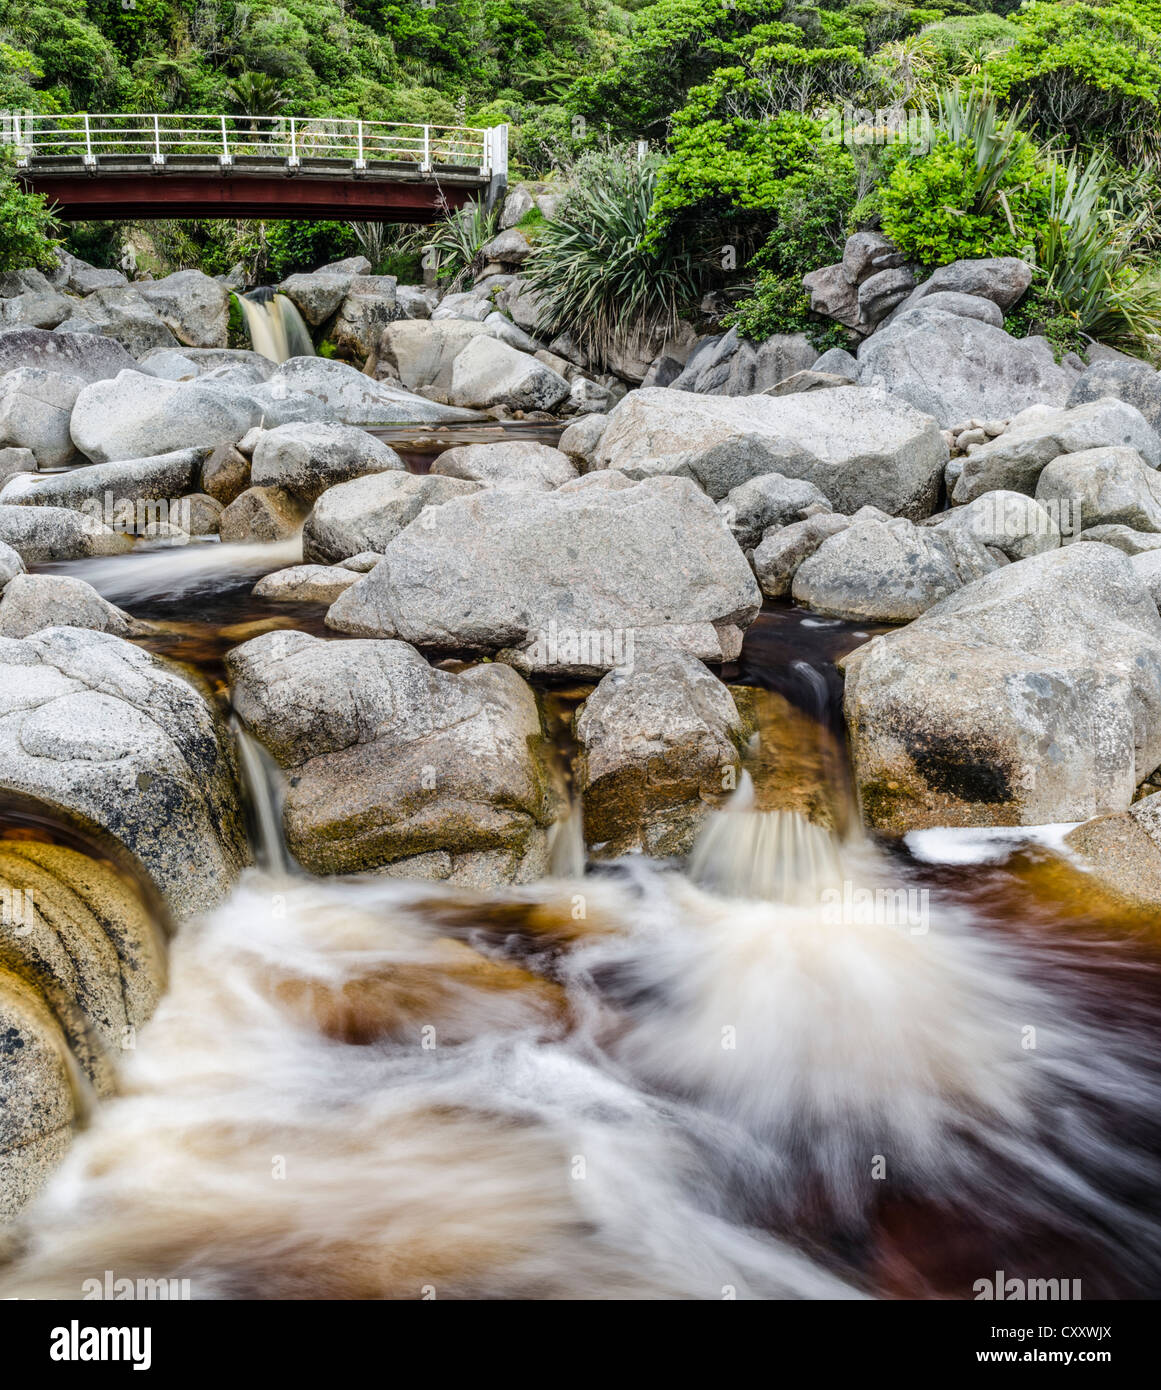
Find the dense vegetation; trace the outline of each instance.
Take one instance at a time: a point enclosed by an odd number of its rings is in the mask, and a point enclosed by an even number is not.
[[[659,0],[622,6],[607,0],[80,0],[10,0],[0,21],[0,106],[33,110],[205,110],[511,125],[514,172],[535,178],[570,173],[578,190],[542,235],[537,274],[558,322],[584,312],[606,340],[627,303],[665,321],[692,308],[708,287],[732,294],[738,324],[754,335],[814,324],[799,282],[803,273],[836,258],[846,234],[857,226],[879,226],[919,265],[931,267],[962,256],[1017,254],[1036,260],[1034,291],[1010,322],[1013,331],[1047,331],[1064,347],[1098,334],[1142,353],[1161,328],[1161,293],[1153,263],[1161,172],[1161,1],[950,0],[924,7],[892,0],[800,4],[761,0]],[[354,229],[339,225],[196,224],[153,229],[160,259],[223,271],[235,260],[271,277],[358,248]],[[0,220],[36,240],[34,213],[11,185],[0,183]],[[80,250],[112,256],[121,234],[91,227],[72,234]],[[630,170],[638,140],[650,143],[646,170]],[[446,263],[453,274],[471,258],[470,245]],[[405,255],[387,240],[375,260]]]

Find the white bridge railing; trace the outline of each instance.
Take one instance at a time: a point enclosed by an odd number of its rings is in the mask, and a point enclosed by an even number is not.
[[[425,173],[437,166],[477,170],[489,179],[507,174],[507,127],[475,128],[342,119],[229,115],[135,114],[94,114],[42,115],[11,111],[5,114],[0,139],[14,147],[18,167],[30,167],[31,160],[79,160],[83,166],[96,171],[103,162],[117,163],[128,158],[162,168],[172,160],[185,164],[210,162],[226,168],[248,160],[279,160],[291,171],[309,160],[348,162],[355,173],[382,163],[410,165]]]

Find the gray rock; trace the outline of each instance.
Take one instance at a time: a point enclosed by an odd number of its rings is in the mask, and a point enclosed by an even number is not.
[[[24,562],[18,552],[6,543],[0,541],[0,590],[15,576],[25,572]]]
[[[253,486],[248,488],[223,510],[219,518],[219,533],[223,542],[270,542],[288,539],[297,533],[305,519],[307,507],[299,498],[281,488],[264,486]]]
[[[497,295],[495,307],[502,311],[518,326],[531,334],[536,334],[542,310],[541,304],[534,292],[526,288],[523,281],[517,280]],[[554,351],[573,360],[571,353],[561,351],[554,343],[549,346]]]
[[[832,348],[817,358],[813,363],[811,369],[817,373],[828,373],[846,377],[852,383],[857,381],[859,370],[858,361],[852,353],[842,348]]]
[[[340,562],[342,567],[359,574],[369,573],[383,557],[380,552],[372,551],[365,551],[353,556],[349,557]]]
[[[469,495],[479,490],[478,484],[436,475],[419,476],[404,472],[374,473],[327,490],[317,501],[303,528],[303,552],[305,561],[321,564],[334,563],[365,552],[382,552],[391,540],[426,511],[454,498]]]
[[[353,272],[316,271],[312,273],[301,273],[290,276],[277,287],[278,292],[292,301],[306,322],[313,327],[319,327],[336,313],[347,295],[355,276]]]
[[[1106,359],[1093,362],[1076,381],[1066,402],[1070,407],[1112,396],[1135,407],[1155,431],[1161,431],[1161,373],[1143,361],[1120,359]]]
[[[137,370],[137,360],[118,343],[93,333],[76,334],[30,329],[8,329],[0,332],[0,373],[7,373],[17,369],[36,369],[78,378],[86,384],[115,377],[123,370]]]
[[[92,518],[76,510],[63,507],[0,505],[0,539],[19,553],[27,565],[123,553],[132,548],[132,537],[95,523]]]
[[[152,349],[177,346],[178,339],[160,315],[144,297],[137,286],[100,288],[80,303],[74,316],[63,321],[55,331],[63,333],[93,333],[116,340],[136,359]]]
[[[9,371],[0,379],[0,444],[29,450],[33,453],[38,467],[50,469],[81,461],[70,434],[71,415],[77,397],[85,383],[77,377],[38,368],[26,368]]]
[[[276,571],[263,577],[253,588],[255,596],[282,602],[309,602],[330,604],[359,578],[358,574],[341,566],[306,564]]]
[[[208,457],[202,467],[200,483],[204,492],[217,501],[224,507],[229,505],[251,485],[250,476],[251,461],[240,449],[229,445],[219,445]]]
[[[166,381],[135,371],[125,371],[112,381],[103,381],[84,387],[77,397],[71,417],[72,439],[81,452],[97,463],[155,455],[191,447],[211,449],[221,444],[233,444],[261,420],[261,411],[247,393],[228,393],[215,385],[204,385],[198,381],[178,383]]]
[[[708,499],[687,479],[660,478],[633,485],[621,476],[595,475],[569,483],[554,492],[519,494],[493,488],[438,506],[387,544],[380,565],[341,597],[327,615],[328,626],[359,635],[397,636],[424,646],[491,651],[506,649],[504,658],[526,670],[592,672],[623,665],[625,646],[668,645],[708,660],[733,660],[740,648],[741,633],[757,613],[761,597],[745,559]]]
[[[960,260],[939,268],[915,289],[907,303],[908,308],[930,296],[945,292],[981,297],[993,302],[1003,311],[1007,311],[1021,298],[1031,284],[1033,267],[1021,260],[1009,257]]]
[[[61,268],[55,279],[58,284],[77,294],[87,296],[99,289],[123,287],[129,284],[124,274],[114,269],[99,269],[58,248],[57,255]]]
[[[229,311],[229,291],[218,281],[196,269],[177,271],[159,280],[142,282],[136,287],[141,296],[156,312],[181,343],[196,348],[226,348]]]
[[[935,421],[882,392],[844,387],[779,398],[762,395],[746,398],[705,397],[654,388],[632,392],[612,411],[596,451],[596,465],[632,473],[641,460],[660,459],[668,471],[694,478],[717,501],[749,478],[772,472],[813,482],[838,509],[851,512],[868,503],[890,512],[921,516],[932,511],[948,451]]]
[[[246,349],[187,347],[179,351],[174,349],[158,349],[145,353],[140,360],[139,367],[153,375],[176,380],[187,379],[183,374],[192,366],[195,376],[203,377],[218,373],[221,368],[239,368],[238,379],[259,383],[269,381],[278,370],[278,365],[259,353]]]
[[[365,431],[343,424],[317,422],[286,425],[264,431],[255,448],[250,471],[252,486],[283,488],[306,502],[312,502],[329,488],[369,473],[405,470],[405,465],[396,452]]]
[[[488,314],[483,323],[491,336],[522,352],[535,356],[542,351],[541,346],[537,340],[513,323],[504,315],[497,311]],[[561,374],[559,367],[553,367]],[[545,365],[553,366],[552,361]]]
[[[539,876],[547,866],[547,828],[552,814],[542,756],[540,721],[534,693],[514,671],[499,664],[485,664],[456,675],[432,668],[414,649],[401,642],[323,641],[297,631],[278,631],[251,640],[227,654],[233,704],[244,724],[290,772],[283,818],[289,849],[313,873],[347,873],[398,865],[405,875],[447,877],[449,867],[433,871],[431,858],[451,856],[453,878],[484,854],[491,882],[522,881]]]
[[[112,634],[55,626],[22,640],[0,638],[0,784],[50,803],[83,824],[96,823],[135,854],[179,917],[208,908],[226,896],[248,856],[240,811],[241,800],[230,739],[220,717],[186,680],[159,660]]]
[[[528,260],[533,250],[532,245],[524,235],[513,227],[504,230],[481,248],[480,255],[484,260],[497,262],[506,266],[518,267]]]
[[[145,354],[138,365],[140,369],[148,374],[166,380],[175,381],[187,381],[196,379],[200,373],[198,366],[191,358],[177,349],[157,349]]]
[[[340,352],[346,352],[360,358],[367,358],[376,350],[384,329],[403,314],[396,300],[396,277],[366,275],[353,277],[347,294],[325,333]]]
[[[0,327],[32,327],[44,329],[53,329],[74,314],[76,301],[54,290],[45,282],[44,288],[32,290],[12,297],[0,298]]]
[[[750,388],[754,393],[766,390],[796,373],[810,369],[816,364],[820,355],[804,334],[778,334],[767,339],[757,347],[757,358]],[[739,394],[731,390],[728,394]]]
[[[764,394],[775,397],[798,394],[807,392],[856,385],[844,375],[835,373],[824,373],[812,370],[798,372],[766,389]]]
[[[405,318],[421,320],[429,319],[433,310],[438,303],[439,295],[438,290],[433,287],[401,285],[396,288],[397,304]]]
[[[219,500],[202,493],[193,493],[182,499],[179,511],[179,522],[184,520],[186,533],[195,537],[217,535],[220,530],[220,519],[225,507]]]
[[[282,379],[276,379],[236,393],[254,404],[259,413],[261,426],[269,430],[284,425],[333,420],[333,410],[317,396],[304,391],[292,391]],[[215,384],[204,379],[207,388]]]
[[[1132,556],[1129,561],[1137,577],[1149,591],[1155,605],[1161,605],[1161,554],[1156,550],[1147,550]]]
[[[454,409],[374,380],[350,365],[339,361],[312,357],[291,358],[280,367],[271,385],[280,381],[288,390],[313,395],[327,407],[333,418],[348,425],[464,421],[479,419],[475,412]]]
[[[852,520],[852,524],[825,540],[796,570],[791,590],[795,601],[825,615],[870,623],[908,623],[949,594],[995,569],[997,561],[970,532],[953,528],[923,528],[903,518],[892,518],[885,522]]]
[[[1077,821],[1129,808],[1136,788],[1161,762],[1161,617],[1127,557],[1105,545],[1063,546],[993,572],[948,597],[904,629],[873,640],[845,658],[845,711],[864,820],[874,828],[898,833],[922,826],[1041,824]]]
[[[1066,507],[1075,530],[1094,525],[1124,525],[1139,531],[1161,533],[1161,477],[1155,469],[1148,467],[1135,449],[1123,447],[1107,447],[1060,455],[1044,468],[1037,483],[1036,496],[1040,502],[1062,513]]]
[[[858,352],[860,385],[878,385],[935,418],[945,428],[967,418],[1010,418],[1035,403],[1062,407],[1075,381],[1075,372],[1055,363],[1050,347],[1041,339],[1017,339],[982,321],[919,306],[903,314],[862,343]]]
[[[95,510],[89,504],[95,502],[103,505],[107,494],[114,503],[126,498],[133,506],[140,499],[178,499],[193,489],[209,451],[202,449],[185,449],[154,457],[121,460],[47,475],[25,474],[13,479],[0,490],[0,504],[11,505],[66,507],[101,515],[100,507]]]
[[[1050,510],[1023,493],[995,490],[984,494],[965,506],[953,508],[930,519],[927,524],[936,526],[940,530],[957,530],[967,532],[982,544],[1000,551],[1014,562],[1061,545],[1061,530],[1054,509]]]
[[[614,858],[634,851],[663,856],[688,853],[704,816],[725,800],[727,787],[736,785],[744,733],[742,720],[727,687],[695,659],[679,652],[648,652],[630,668],[615,670],[604,676],[578,712],[575,726],[579,749],[575,785],[582,798],[584,832],[600,858]]]
[[[431,466],[431,474],[476,482],[484,486],[517,490],[550,491],[578,477],[577,470],[565,454],[546,445],[534,442],[505,441],[493,444],[479,444],[455,447],[442,453]]]
[[[743,549],[752,549],[770,527],[781,527],[815,513],[833,511],[831,503],[813,484],[801,479],[789,479],[776,472],[758,476],[734,488],[718,506],[719,513]]]
[[[485,408],[500,404],[522,410],[552,410],[569,396],[569,383],[559,375],[530,356],[489,337],[480,336],[471,340],[459,353],[453,364],[450,398],[454,405]]]
[[[964,461],[952,497],[956,503],[967,502],[996,488],[1033,494],[1043,467],[1059,456],[1104,447],[1127,447],[1137,450],[1151,469],[1161,464],[1161,439],[1133,406],[1109,398],[1066,409],[1041,405],[1028,408],[1012,419],[1005,433],[974,450]]]
[[[452,319],[437,320],[400,320],[387,325],[381,336],[378,348],[378,365],[400,381],[407,390],[414,391],[424,387],[437,387],[446,394],[451,387],[453,365],[456,358],[472,339],[480,335],[491,336],[490,328],[481,323]]]
[[[1161,548],[1161,534],[1141,532],[1122,525],[1102,525],[1082,530],[1075,539],[1080,542],[1094,542],[1106,544],[1120,550],[1127,555],[1133,556]]]
[[[839,513],[818,513],[800,521],[769,529],[754,550],[751,558],[755,574],[763,594],[770,598],[786,598],[791,592],[793,579],[800,565],[818,550],[825,540],[850,526],[852,518]]]
[[[593,460],[610,418],[604,414],[591,414],[574,421],[563,431],[557,445],[558,449],[568,457],[582,470],[587,469]]]
[[[372,265],[368,258],[360,254],[318,267],[317,273],[324,274],[339,274],[355,276],[369,275],[372,269]]]
[[[60,627],[80,628],[128,636],[136,629],[129,615],[108,602],[89,584],[79,579],[64,576],[20,574],[11,579],[4,588],[0,604],[0,638],[23,638],[47,628]]]
[[[465,292],[446,294],[441,299],[439,304],[432,312],[432,320],[467,320],[482,322],[493,310],[493,305],[490,299],[483,295],[478,295],[470,290]]]
[[[842,274],[849,284],[858,285],[876,273],[901,266],[905,258],[887,237],[874,231],[860,231],[851,235],[845,243],[841,263]]]
[[[612,390],[608,387],[578,375],[571,383],[568,405],[573,410],[579,413],[605,413],[615,404]]]
[[[979,295],[948,290],[935,291],[921,296],[918,290],[905,302],[900,304],[885,321],[890,324],[921,303],[926,310],[937,310],[955,315],[977,319],[998,328],[1003,328],[1004,311],[993,301]]]
[[[534,206],[532,195],[523,185],[518,185],[508,192],[503,204],[500,219],[500,225],[503,230],[515,226]]]
[[[36,456],[30,449],[19,447],[2,447],[0,451],[0,486],[10,478],[23,472],[35,472],[38,466]]]
[[[880,270],[859,284],[857,296],[859,326],[868,326],[877,323],[908,297],[915,284],[914,277],[910,270],[904,267]]]

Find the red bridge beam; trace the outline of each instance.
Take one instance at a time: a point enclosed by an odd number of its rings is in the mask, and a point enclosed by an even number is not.
[[[434,222],[487,191],[487,182],[396,181],[381,177],[365,178],[311,175],[165,172],[121,173],[54,173],[23,169],[19,175],[24,185],[55,203],[63,220],[120,220],[234,218],[369,221],[420,223]]]

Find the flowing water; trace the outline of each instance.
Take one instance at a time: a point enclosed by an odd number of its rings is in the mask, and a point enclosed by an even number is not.
[[[1034,831],[999,840],[936,831],[901,844],[863,835],[854,806],[835,661],[871,631],[769,604],[724,678],[734,683],[757,728],[736,798],[708,819],[689,861],[586,863],[579,811],[558,826],[545,881],[487,894],[369,876],[319,881],[291,863],[278,828],[282,775],[261,748],[238,731],[256,863],[217,912],[176,932],[165,997],[47,1188],[8,1233],[0,1296],[70,1297],[95,1270],[135,1278],[189,1278],[194,1297],[844,1298],[973,1296],[974,1282],[995,1276],[1081,1279],[1085,1298],[1161,1294],[1161,1069],[1152,1058],[1161,1010],[1157,920],[1127,912]],[[327,634],[319,608],[259,604],[248,593],[258,575],[293,562],[293,548],[205,545],[62,565],[160,629],[144,643],[184,661],[224,699],[220,654],[243,636],[280,622]],[[569,717],[587,689],[548,681],[541,692],[562,767],[570,747]]]
[[[236,297],[241,309],[253,350],[274,362],[281,363],[292,357],[315,355],[310,331],[292,300],[268,287],[263,287]]]

